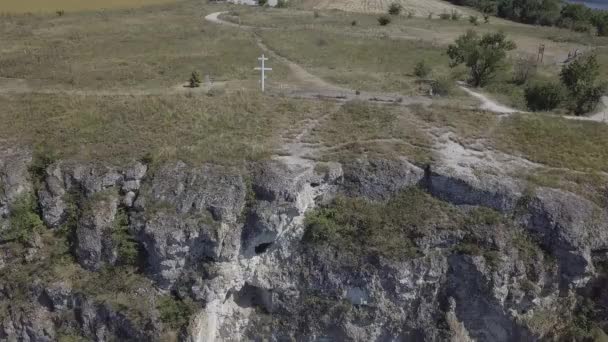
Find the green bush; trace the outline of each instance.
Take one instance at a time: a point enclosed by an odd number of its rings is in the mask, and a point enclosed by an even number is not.
[[[441,77],[431,82],[431,86],[432,94],[435,96],[447,96],[451,94],[453,90],[454,86],[454,82],[451,78],[447,77]]]
[[[118,262],[123,265],[136,265],[138,261],[139,255],[138,243],[137,242],[129,231],[128,226],[128,217],[126,212],[122,209],[118,211],[113,224],[111,236],[113,244],[117,249],[118,253]]]
[[[498,224],[504,220],[501,214],[495,210],[485,207],[478,207],[471,210],[466,217],[465,222],[466,225],[476,225],[489,226]]]
[[[526,83],[531,78],[535,76],[538,68],[536,58],[535,56],[530,55],[530,56],[518,58],[515,63],[513,70],[513,76],[512,81],[518,85],[522,85]]]
[[[276,7],[279,8],[284,8],[288,7],[288,3],[287,0],[278,0],[277,3]]]
[[[504,60],[507,55],[507,51],[513,50],[516,46],[514,42],[510,41],[503,32],[487,33],[480,37],[475,31],[469,30],[466,34],[459,36],[456,40],[454,44],[449,45],[447,53],[450,59],[450,66],[455,67],[462,64],[469,68],[470,77],[469,81],[472,85],[477,87],[486,85],[495,75],[498,70],[504,65]]]
[[[416,64],[414,68],[414,75],[419,78],[426,78],[431,72],[431,67],[424,61],[422,60],[417,63]]]
[[[385,26],[391,23],[391,18],[390,17],[386,15],[383,15],[377,18],[378,22],[381,26]]]
[[[9,223],[9,227],[7,230],[0,232],[0,240],[5,241],[17,241],[22,243],[29,242],[35,232],[40,232],[44,229],[44,225],[36,211],[36,204],[34,198],[29,194],[24,194],[17,198],[10,207]]]
[[[461,13],[455,10],[452,10],[450,17],[451,20],[456,21],[460,20],[460,19],[462,15]]]
[[[440,19],[445,20],[449,20],[451,17],[450,13],[444,12],[439,15]]]
[[[550,82],[539,83],[528,86],[525,90],[525,99],[528,108],[533,111],[546,111],[555,109],[559,106],[564,95],[560,85]]]
[[[401,12],[403,8],[401,4],[397,3],[392,3],[389,5],[388,12],[391,15],[399,15]]]
[[[261,6],[266,6],[268,4],[268,0],[258,0],[258,5]]]
[[[193,71],[189,80],[189,85],[191,88],[195,88],[200,86],[201,82],[198,72],[194,71]]]
[[[477,26],[479,25],[479,21],[477,16],[473,15],[472,15],[470,16],[469,17],[469,22],[474,25]]]
[[[587,57],[577,59],[571,63],[563,67],[560,76],[562,82],[568,91],[570,100],[570,109],[578,116],[591,111],[595,108],[606,89],[606,83],[602,80],[598,81],[597,79],[600,75],[600,68],[595,55],[591,55]]]
[[[317,209],[307,215],[305,222],[306,230],[303,238],[304,242],[313,245],[327,245],[341,252],[356,256],[377,255],[392,259],[403,259],[418,256],[418,251],[412,239],[432,227],[440,226],[447,229],[458,224],[458,215],[452,207],[434,198],[420,189],[416,188],[410,188],[386,202],[370,202],[365,199],[359,198],[338,197],[328,206]]]
[[[166,295],[159,298],[158,299],[156,307],[159,312],[161,321],[167,326],[174,330],[179,330],[188,325],[191,317],[195,312],[195,304],[188,300],[185,301],[168,295]]]

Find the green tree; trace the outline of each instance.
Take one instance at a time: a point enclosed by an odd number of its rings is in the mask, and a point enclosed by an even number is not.
[[[191,88],[195,88],[200,86],[201,83],[199,74],[195,71],[193,71],[189,80],[189,84]]]
[[[117,214],[113,223],[113,229],[111,235],[112,240],[118,253],[118,263],[125,265],[136,265],[139,257],[139,251],[137,242],[129,230],[128,216],[124,209],[120,209]]]
[[[595,55],[590,55],[587,57],[577,59],[571,63],[563,67],[559,77],[568,91],[570,99],[570,108],[577,116],[592,111],[596,106],[606,89],[606,84],[598,82],[597,79],[600,74],[599,64]]]
[[[389,24],[391,22],[391,18],[390,17],[386,15],[383,15],[377,18],[378,22],[381,26],[385,26]]]
[[[166,294],[165,296],[159,297],[157,303],[156,307],[159,312],[161,321],[170,328],[174,330],[178,330],[188,325],[191,317],[195,311],[195,305],[189,300],[182,300]]]
[[[425,78],[431,73],[431,69],[429,65],[422,60],[417,63],[416,64],[414,68],[414,74],[419,78]]]
[[[41,232],[44,228],[44,224],[36,212],[36,204],[33,196],[26,194],[17,198],[11,206],[11,210],[9,218],[9,228],[0,232],[0,241],[16,241],[22,243],[24,243],[30,240],[34,233]]]
[[[515,43],[507,39],[503,32],[491,33],[484,34],[481,38],[475,31],[469,30],[466,34],[462,35],[452,44],[448,48],[447,53],[451,61],[450,66],[454,67],[461,64],[465,64],[469,69],[470,78],[469,83],[474,86],[483,86],[494,76],[496,72],[501,66],[506,56],[507,51],[512,50],[516,47]]]
[[[525,97],[528,108],[533,111],[545,111],[554,109],[561,103],[563,96],[562,90],[559,84],[549,83],[539,83],[528,86],[525,90]]]
[[[388,12],[391,15],[398,15],[401,13],[402,9],[403,8],[401,4],[397,3],[391,3],[389,7]]]
[[[608,12],[606,11],[595,11],[595,12],[591,20],[591,21],[596,28],[597,30],[597,34],[600,36],[608,36]]]

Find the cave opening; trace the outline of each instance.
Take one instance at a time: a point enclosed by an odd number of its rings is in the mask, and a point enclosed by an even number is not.
[[[272,246],[273,242],[269,242],[267,243],[262,243],[255,246],[254,250],[257,256],[258,255],[264,253]]]

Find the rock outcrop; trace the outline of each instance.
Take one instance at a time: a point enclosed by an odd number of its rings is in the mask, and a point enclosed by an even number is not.
[[[561,189],[538,188],[527,191],[524,182],[502,175],[479,173],[455,174],[442,167],[418,167],[405,160],[357,160],[341,164],[306,162],[286,166],[278,160],[253,163],[245,169],[209,164],[191,166],[181,162],[168,162],[150,169],[141,163],[118,167],[62,161],[48,165],[38,185],[29,174],[31,158],[27,151],[3,150],[0,154],[0,231],[10,228],[11,205],[20,195],[29,194],[36,198],[42,220],[48,228],[20,241],[4,241],[0,246],[0,267],[9,271],[0,276],[0,340],[53,341],[70,335],[92,340],[164,340],[170,336],[182,340],[209,341],[233,340],[432,341],[529,341],[570,334],[565,327],[584,318],[602,328],[603,315],[579,317],[584,299],[603,298],[596,284],[604,278],[608,246],[607,208]],[[402,226],[386,217],[373,218],[400,234],[382,239],[409,239],[415,252],[395,257],[366,247],[365,235],[348,237],[360,245],[352,248],[305,239],[307,216],[323,206],[326,221],[344,214],[332,206],[336,197],[355,197],[380,207],[414,186],[448,211],[449,224],[414,220],[416,227]],[[349,213],[359,220],[352,229],[367,227],[365,210]],[[344,234],[342,227],[326,222],[331,234]],[[447,213],[419,213],[423,218]],[[563,323],[551,322],[552,315]]]
[[[11,205],[21,196],[28,194],[32,191],[32,185],[29,179],[29,171],[28,169],[32,159],[31,152],[15,148],[10,148],[4,149],[0,148],[0,232],[8,227],[8,220],[11,210]]]

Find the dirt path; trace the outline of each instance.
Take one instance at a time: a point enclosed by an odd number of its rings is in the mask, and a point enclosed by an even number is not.
[[[492,100],[488,97],[480,93],[474,91],[460,84],[459,87],[468,94],[476,98],[481,101],[480,107],[481,109],[505,115],[516,113],[525,114],[533,114],[533,113],[522,111],[502,105]],[[563,115],[562,117],[569,120],[591,121],[603,123],[608,123],[608,96],[603,96],[600,101],[600,108],[598,112],[588,116],[583,116]]]
[[[596,113],[589,116],[570,116],[566,118],[574,120],[591,121],[608,123],[608,96],[603,96],[600,101],[599,105],[600,109]]]
[[[282,95],[299,98],[324,99],[344,101],[359,100],[380,103],[389,103],[401,105],[410,105],[415,104],[428,105],[432,102],[429,98],[421,96],[404,96],[400,94],[392,93],[374,92],[358,91],[341,87],[330,83],[311,73],[300,65],[281,55],[265,44],[260,36],[254,33],[256,37],[257,44],[260,48],[267,56],[277,60],[287,66],[298,83],[298,88],[285,92],[281,92]],[[239,25],[219,18],[220,15],[227,13],[228,12],[216,12],[205,16],[205,20],[219,24],[246,30],[253,31],[260,28],[244,25]]]
[[[502,105],[492,100],[486,96],[480,93],[474,91],[462,85],[458,86],[468,94],[476,98],[481,101],[480,109],[486,110],[497,113],[503,114],[522,113],[519,110]]]

